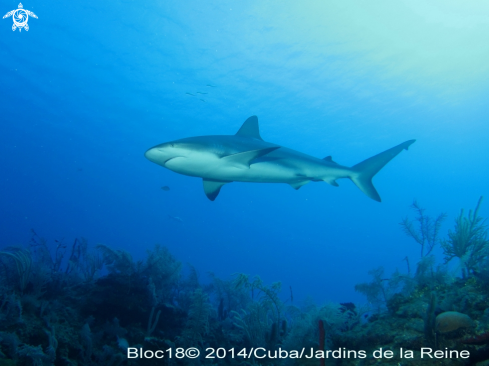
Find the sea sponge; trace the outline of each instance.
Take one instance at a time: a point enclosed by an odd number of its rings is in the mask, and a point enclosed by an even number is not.
[[[472,327],[474,324],[473,320],[467,315],[465,314],[453,311],[447,311],[449,312],[444,312],[438,315],[435,320],[435,330],[439,333],[445,333],[456,330],[460,328]]]

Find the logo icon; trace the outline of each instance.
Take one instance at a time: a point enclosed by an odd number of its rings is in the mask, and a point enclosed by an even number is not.
[[[29,16],[31,16],[37,19],[38,18],[33,12],[23,9],[23,5],[19,2],[18,8],[7,13],[3,18],[4,19],[8,17],[12,16],[13,20],[12,30],[15,31],[18,27],[19,33],[23,27],[27,32],[29,29],[29,27],[27,23],[28,21]]]

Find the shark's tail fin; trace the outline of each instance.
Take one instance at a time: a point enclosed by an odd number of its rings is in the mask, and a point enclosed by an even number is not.
[[[372,178],[391,160],[400,153],[404,149],[406,149],[417,140],[409,140],[363,161],[353,166],[350,178],[361,191],[371,198],[379,202],[382,200],[372,183]]]

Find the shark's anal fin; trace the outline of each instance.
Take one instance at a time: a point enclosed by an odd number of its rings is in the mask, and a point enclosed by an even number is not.
[[[218,195],[222,186],[227,183],[231,183],[228,181],[221,181],[209,180],[203,179],[203,183],[204,191],[209,200],[214,201]]]
[[[251,116],[246,120],[236,134],[238,136],[249,137],[261,140],[263,141],[263,140],[260,135],[259,131],[258,118],[255,116]]]
[[[270,153],[278,149],[280,147],[272,147],[268,148],[247,151],[225,156],[220,159],[225,163],[240,169],[249,169],[254,160]]]

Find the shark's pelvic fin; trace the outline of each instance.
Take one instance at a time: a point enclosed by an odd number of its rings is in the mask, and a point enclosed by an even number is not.
[[[404,149],[407,150],[409,146],[417,140],[409,140],[374,156],[365,160],[360,163],[355,165],[351,168],[353,172],[350,178],[356,185],[359,189],[369,197],[381,203],[381,198],[372,183],[373,176]]]
[[[335,179],[329,178],[325,178],[322,180],[329,184],[336,187],[339,187],[339,185],[336,181]]]
[[[310,180],[302,180],[297,182],[289,183],[290,186],[296,190],[300,189],[302,186],[310,182]]]
[[[249,137],[261,140],[263,141],[263,140],[260,135],[259,131],[258,118],[255,116],[251,116],[246,120],[236,134],[238,136]]]
[[[254,150],[251,150],[230,155],[225,156],[220,158],[228,164],[237,168],[244,169],[249,169],[254,160],[268,154],[273,151],[278,149],[280,147],[272,147],[268,148]]]
[[[222,186],[227,183],[231,183],[227,181],[219,181],[209,180],[203,179],[203,183],[204,191],[209,200],[214,201],[218,195]]]

